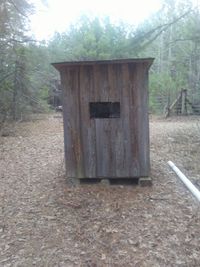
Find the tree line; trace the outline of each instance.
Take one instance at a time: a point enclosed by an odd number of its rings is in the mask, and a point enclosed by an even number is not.
[[[150,76],[150,111],[155,112],[162,112],[164,107],[174,100],[181,88],[187,88],[192,102],[200,102],[200,10],[187,0],[165,0],[161,10],[136,27],[122,22],[113,25],[108,16],[105,19],[82,17],[67,30],[62,33],[56,33],[49,41],[38,42],[28,33],[29,17],[34,11],[34,7],[26,0],[0,0],[0,115],[1,121],[10,118],[17,120],[24,114],[35,112],[43,112],[48,110],[48,101],[50,92],[54,89],[54,81],[58,78],[58,74],[50,64],[51,62],[81,60],[95,60],[121,58],[148,57],[155,57],[155,61],[151,69]]]

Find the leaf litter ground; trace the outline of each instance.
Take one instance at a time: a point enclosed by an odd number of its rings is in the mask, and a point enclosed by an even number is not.
[[[200,148],[200,121],[199,117],[174,118],[166,120],[151,117],[151,163],[153,183],[153,187],[142,187],[130,185],[125,186],[117,185],[108,186],[99,184],[86,184],[73,188],[68,186],[64,175],[63,134],[62,118],[51,115],[44,119],[31,122],[24,122],[15,126],[15,135],[0,137],[0,253],[0,266],[6,267],[13,266],[50,266],[55,267],[86,266],[90,267],[101,266],[142,266],[146,267],[167,266],[195,267],[200,266],[200,214],[199,205],[167,165],[167,160],[172,160],[192,181],[200,189],[200,166],[199,162]]]

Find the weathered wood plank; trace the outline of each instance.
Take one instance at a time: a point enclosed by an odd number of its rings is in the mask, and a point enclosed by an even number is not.
[[[64,129],[65,135],[64,139],[65,145],[65,155],[66,169],[66,173],[68,177],[75,177],[80,178],[84,176],[83,169],[83,163],[81,143],[80,128],[80,123],[79,100],[79,68],[70,68],[65,71],[62,75],[62,84],[64,85],[63,92],[63,102],[64,124]]]
[[[110,133],[109,126],[110,122],[108,121],[111,119],[97,119],[99,118],[95,119],[96,131],[96,142],[97,164],[97,177],[109,177],[111,174],[109,169],[110,167],[110,159],[111,155],[110,146],[110,139],[109,137]],[[106,65],[99,65],[97,69],[96,84],[97,88],[95,92],[97,101],[102,102],[108,102],[109,96],[108,72],[108,66]]]
[[[120,65],[114,65],[110,64],[108,69],[109,89],[109,101],[114,102],[119,102],[120,104],[120,118],[111,119],[110,122],[110,149],[111,147],[110,169],[112,177],[117,177],[119,173],[120,167],[122,165],[121,152],[122,148],[121,143],[122,145],[121,130],[121,100],[120,96],[121,92],[122,82],[120,79],[121,75],[121,69]]]
[[[84,173],[84,178],[95,178],[96,176],[96,143],[95,124],[94,120],[90,119],[89,108],[89,103],[94,101],[94,85],[93,83],[94,71],[92,66],[81,66],[80,73],[80,103],[81,133],[82,147],[83,151]]]
[[[149,116],[148,111],[149,113],[148,104],[148,75],[149,63],[143,63],[139,65],[140,67],[140,71],[142,75],[141,81],[137,80],[140,85],[140,100],[141,98],[140,110],[142,110],[141,116],[142,120],[139,125],[140,131],[139,139],[140,149],[139,159],[140,165],[140,176],[146,177],[149,176],[150,168],[150,154],[149,133]]]
[[[131,84],[134,85],[132,91],[131,89],[132,95],[130,98],[130,108],[133,107],[133,112],[135,119],[130,121],[131,133],[132,135],[131,140],[135,140],[134,141],[131,146],[133,157],[134,173],[137,177],[142,176],[148,176],[149,168],[149,133],[148,110],[148,101],[147,78],[147,73],[148,65],[144,65],[141,63],[135,67],[131,64],[129,64],[129,72]]]
[[[123,63],[122,68],[122,77],[123,85],[121,93],[122,113],[122,130],[121,128],[123,141],[124,157],[124,161],[123,172],[121,173],[125,174],[121,177],[131,177],[130,174],[130,162],[132,158],[130,140],[131,142],[130,125],[130,118],[129,120],[130,114],[129,115],[130,110],[130,106],[129,108],[130,102],[130,84],[128,72],[128,65]]]
[[[129,88],[129,92],[130,96],[129,101],[129,111],[130,117],[129,115],[130,135],[130,141],[131,155],[129,169],[130,167],[130,176],[133,177],[138,177],[140,172],[140,167],[138,157],[140,146],[138,142],[140,133],[140,129],[138,127],[138,122],[143,119],[141,118],[140,103],[140,91],[139,93],[140,88],[139,88],[137,80],[139,79],[140,74],[138,71],[138,65],[132,64],[128,64],[128,68],[127,72],[129,76],[130,85]]]
[[[124,117],[124,104],[122,100],[122,94],[124,85],[123,80],[122,69],[122,65],[120,64],[116,64],[118,65],[114,65],[114,75],[113,79],[114,83],[114,87],[115,87],[119,96],[120,102],[120,119],[118,122],[118,128],[116,136],[116,152],[115,150],[116,157],[116,177],[127,177],[125,166],[125,157],[124,138],[124,129],[123,131],[124,123],[123,121]]]
[[[85,64],[62,66],[61,75],[63,90],[64,134],[65,146],[66,172],[68,177],[83,178],[119,178],[144,177],[149,175],[149,132],[148,109],[148,70],[150,63],[149,61],[138,61],[128,62],[115,62],[108,64]],[[120,118],[90,118],[90,111],[89,106],[91,102],[120,102]]]

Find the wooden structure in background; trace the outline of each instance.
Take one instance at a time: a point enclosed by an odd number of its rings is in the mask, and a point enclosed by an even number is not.
[[[56,79],[52,79],[50,82],[50,87],[48,95],[48,102],[51,106],[55,108],[62,105],[62,93],[60,81]]]
[[[64,139],[65,145],[65,153],[66,171],[67,177],[80,179],[85,178],[136,178],[149,176],[150,163],[149,160],[149,131],[148,108],[148,71],[153,61],[152,57],[145,59],[135,59],[117,60],[53,63],[53,65],[60,73],[63,92]]]
[[[168,117],[174,112],[174,114],[179,115],[188,115],[188,108],[189,106],[193,114],[200,114],[200,112],[199,107],[191,103],[188,98],[187,93],[187,89],[181,89],[180,93],[179,93],[177,98],[176,99],[167,109],[165,115],[166,119]]]

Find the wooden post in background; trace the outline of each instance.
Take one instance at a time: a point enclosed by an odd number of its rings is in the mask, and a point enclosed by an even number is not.
[[[187,100],[186,102],[187,96],[187,89],[182,89],[181,92],[181,114],[183,115],[187,115]]]

